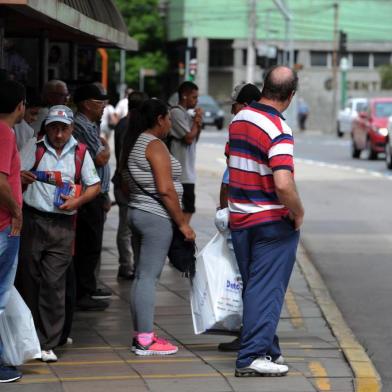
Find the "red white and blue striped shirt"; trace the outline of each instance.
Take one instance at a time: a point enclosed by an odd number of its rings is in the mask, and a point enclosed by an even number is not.
[[[240,111],[234,118],[229,128],[229,196],[230,226],[231,230],[238,230],[248,228],[256,225],[278,221],[288,214],[288,209],[280,203],[276,193],[273,177],[273,172],[277,170],[288,170],[294,173],[293,156],[293,138],[291,129],[285,122],[283,116],[273,107],[256,102],[252,103]]]

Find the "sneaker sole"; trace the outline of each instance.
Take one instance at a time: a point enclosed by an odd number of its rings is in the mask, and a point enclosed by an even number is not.
[[[22,378],[22,376],[19,376],[5,380],[0,380],[0,383],[9,383],[14,382]]]
[[[58,359],[54,359],[44,360],[41,358],[39,358],[40,361],[44,363],[53,363],[58,361]]]
[[[240,370],[236,369],[235,372],[235,377],[280,377],[284,376],[289,372],[275,373],[261,373],[251,369],[247,370]]]
[[[136,355],[145,356],[164,355],[170,355],[174,354],[178,352],[178,348],[174,349],[176,350],[164,351],[155,351],[143,350],[134,348],[133,351]]]

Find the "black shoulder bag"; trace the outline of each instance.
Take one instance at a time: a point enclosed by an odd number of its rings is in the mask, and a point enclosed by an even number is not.
[[[179,229],[177,224],[171,219],[173,230],[173,238],[167,255],[171,264],[178,270],[182,272],[183,276],[192,279],[195,274],[195,263],[196,259],[195,255],[196,251],[196,245],[194,241],[185,241],[185,237]],[[161,200],[153,194],[144,189],[133,177],[129,169],[128,170],[129,174],[136,185],[142,192],[150,197],[160,204],[165,210],[166,208]]]

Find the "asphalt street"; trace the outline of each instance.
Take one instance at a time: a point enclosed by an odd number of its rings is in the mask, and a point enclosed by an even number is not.
[[[390,348],[392,344],[392,312],[392,287],[391,283],[392,269],[392,207],[390,201],[392,189],[392,172],[386,169],[385,162],[381,157],[378,161],[353,160],[350,155],[350,142],[349,138],[339,139],[334,135],[326,135],[316,132],[306,132],[295,135],[296,177],[306,211],[306,218],[302,233],[302,239],[314,263],[320,272],[338,306],[355,335],[368,352],[382,378],[385,391],[392,391],[392,377],[390,371]],[[227,131],[218,132],[207,128],[202,135],[199,146],[199,162],[207,167],[218,167],[223,171],[225,163],[223,147],[227,137]]]

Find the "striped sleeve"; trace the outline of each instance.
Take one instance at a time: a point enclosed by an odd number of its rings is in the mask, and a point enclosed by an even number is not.
[[[294,144],[292,135],[286,133],[282,133],[273,139],[269,148],[268,153],[269,165],[272,171],[281,170],[288,170],[292,172],[294,171],[293,154],[293,148]]]

